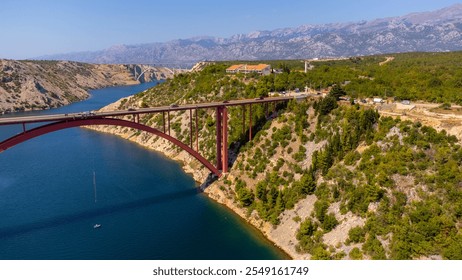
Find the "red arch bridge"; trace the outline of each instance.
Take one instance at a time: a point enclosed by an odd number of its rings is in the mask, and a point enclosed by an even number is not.
[[[250,117],[248,121],[249,138],[251,141],[252,133],[252,105],[257,104],[264,104],[267,112],[270,104],[273,104],[275,109],[277,103],[287,101],[295,98],[290,96],[283,96],[279,97],[234,100],[219,102],[202,103],[186,105],[179,105],[173,104],[169,106],[164,106],[152,108],[131,109],[118,111],[104,112],[91,112],[45,115],[18,117],[6,117],[0,118],[0,126],[22,124],[22,132],[7,139],[0,142],[0,152],[26,141],[39,136],[56,131],[68,128],[92,125],[110,125],[127,127],[150,133],[166,139],[189,153],[206,167],[213,173],[218,176],[228,171],[228,118],[227,107],[234,106],[242,106],[243,114],[242,113],[243,129],[244,134],[246,125],[245,115],[246,107],[248,107]],[[212,164],[199,153],[198,144],[198,116],[197,111],[200,109],[215,109],[216,113],[216,164]],[[170,113],[173,111],[189,111],[190,117],[190,121],[189,125],[190,131],[190,143],[184,143],[170,135]],[[139,123],[140,115],[155,113],[162,114],[163,122],[162,129],[158,129]],[[41,125],[28,129],[26,125],[33,123],[44,123]],[[130,121],[119,118],[127,115],[133,115]],[[195,148],[193,142],[193,130],[195,131]],[[306,98],[305,95],[294,97],[298,99]],[[195,119],[195,130],[193,127],[193,119]]]

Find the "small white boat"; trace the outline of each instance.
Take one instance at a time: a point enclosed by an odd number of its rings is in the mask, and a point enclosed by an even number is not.
[[[96,194],[97,196],[96,189],[96,174],[93,170],[93,178],[94,194],[94,199],[95,203],[97,202],[97,198]],[[93,228],[96,229],[97,229],[101,227],[101,224],[95,223],[97,224],[94,224]]]

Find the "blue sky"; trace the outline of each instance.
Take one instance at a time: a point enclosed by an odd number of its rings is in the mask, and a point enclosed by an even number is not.
[[[412,12],[431,11],[462,2],[461,0],[286,0],[229,0],[225,1],[211,0],[134,0],[0,0],[0,25],[1,29],[0,58],[25,59],[41,55],[103,49],[118,44],[134,44],[160,42],[197,36],[205,36],[228,37],[235,34],[241,34],[261,30],[270,30],[286,27],[295,27],[306,24],[316,24],[365,20],[404,15]]]

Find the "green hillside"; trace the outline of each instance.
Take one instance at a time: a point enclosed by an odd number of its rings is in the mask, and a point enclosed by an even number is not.
[[[459,64],[462,60],[462,52],[450,52],[446,53],[412,53],[381,55],[365,57],[355,57],[343,60],[321,61],[313,61],[309,63],[314,66],[307,74],[301,73],[304,69],[304,63],[300,61],[265,61],[275,68],[288,70],[291,72],[275,76],[274,81],[268,89],[272,91],[292,90],[296,88],[303,89],[307,86],[316,89],[325,88],[334,84],[343,85],[347,93],[353,97],[371,97],[375,96],[386,97],[395,97],[402,100],[407,99],[442,103],[444,102],[462,104],[462,68]],[[388,57],[393,58],[386,63]]]
[[[299,252],[308,254],[315,259],[388,259],[406,259],[429,258],[462,259],[462,169],[462,150],[456,138],[421,124],[380,116],[376,111],[355,105],[338,105],[334,96],[330,95],[322,100],[292,101],[278,107],[272,117],[266,118],[263,107],[255,106],[253,113],[254,124],[252,141],[248,142],[248,128],[242,129],[242,112],[240,108],[230,108],[230,124],[229,147],[235,157],[229,174],[217,182],[221,191],[252,215],[277,227],[282,213],[295,207],[300,200],[308,196],[315,196],[314,210],[308,217],[294,219],[298,224],[295,246]],[[231,63],[219,63],[207,66],[203,71],[180,74],[149,90],[123,100],[119,108],[147,107],[177,103],[189,103],[255,97],[265,95],[272,91],[284,91],[315,84],[324,87],[339,83],[350,96],[393,96],[403,99],[461,103],[462,71],[456,63],[461,60],[462,52],[451,53],[403,54],[369,57],[327,62],[313,62],[315,67],[306,74],[299,71],[304,65],[300,62],[274,62],[273,67],[281,67],[285,73],[266,76],[246,75],[226,75],[225,70]],[[202,154],[212,161],[215,157],[215,130],[214,111],[199,111],[199,146]],[[347,214],[362,221],[361,225],[349,229],[348,238],[333,245],[325,244],[326,235],[348,221]],[[189,127],[182,124],[190,113],[177,113],[172,116],[172,134],[184,142],[189,143]],[[147,115],[140,121],[156,127],[161,127],[161,116]],[[383,65],[378,65],[392,55],[394,59]]]

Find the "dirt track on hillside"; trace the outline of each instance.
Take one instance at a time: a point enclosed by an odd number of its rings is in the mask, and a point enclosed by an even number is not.
[[[425,125],[432,127],[439,131],[445,130],[448,134],[456,136],[462,145],[462,106],[452,106],[448,109],[439,108],[439,104],[429,103],[416,103],[409,105],[405,105],[394,103],[392,104],[388,104],[377,106],[378,111],[381,115],[385,116],[398,117],[402,120],[418,121]]]

